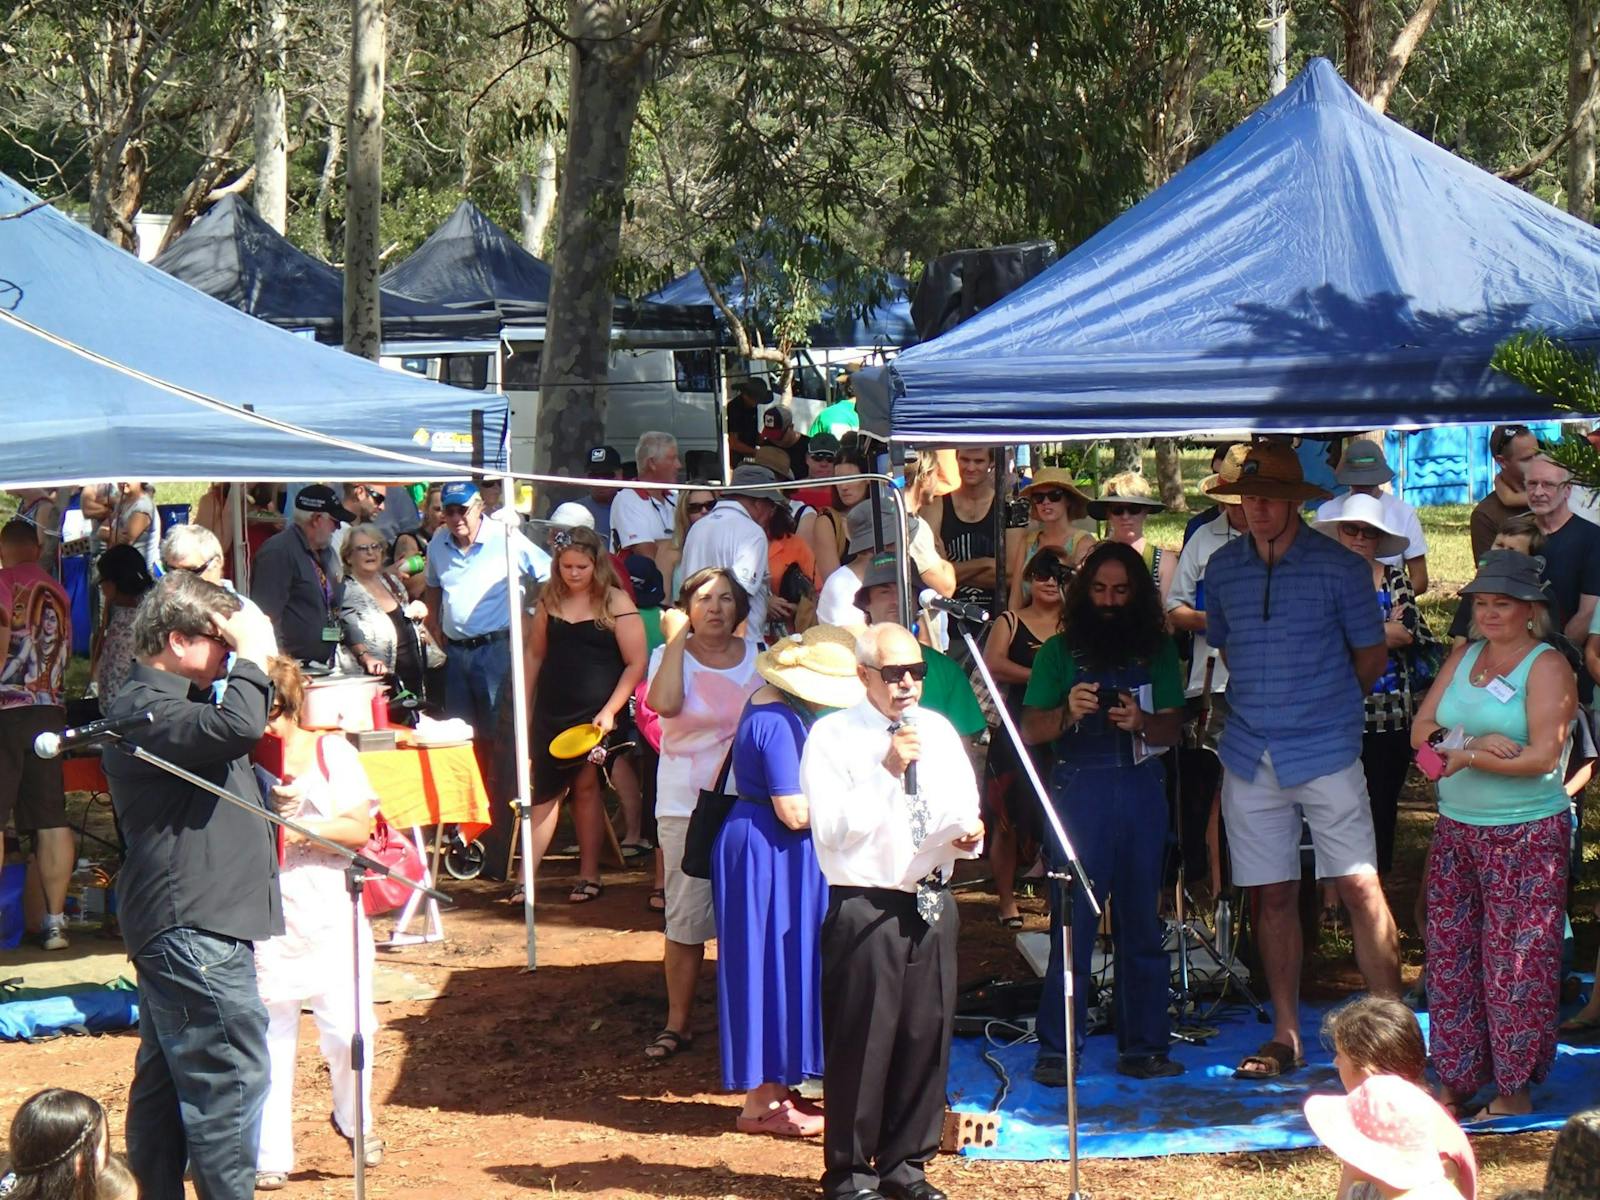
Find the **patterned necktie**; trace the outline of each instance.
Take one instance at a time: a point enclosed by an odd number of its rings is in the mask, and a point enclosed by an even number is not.
[[[943,878],[942,870],[936,869],[918,882],[916,892],[916,907],[919,916],[929,925],[936,923],[942,914],[945,898],[942,888]],[[930,815],[928,803],[921,791],[919,779],[918,789],[905,795],[910,832],[914,848],[919,849],[928,832]]]

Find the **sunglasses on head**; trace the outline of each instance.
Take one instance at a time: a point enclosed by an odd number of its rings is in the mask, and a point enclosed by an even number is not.
[[[1338,532],[1343,536],[1368,540],[1378,540],[1381,536],[1380,530],[1364,524],[1345,522],[1338,525]]]
[[[928,668],[926,662],[920,662],[905,664],[888,664],[874,668],[886,684],[893,686],[908,677],[914,681],[920,682],[926,677]]]
[[[1058,504],[1064,502],[1067,497],[1067,491],[1060,489],[1039,490],[1032,494],[1032,503],[1053,503]]]

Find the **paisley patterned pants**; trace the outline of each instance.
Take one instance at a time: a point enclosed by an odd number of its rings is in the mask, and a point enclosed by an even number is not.
[[[1453,1092],[1466,1098],[1492,1080],[1500,1095],[1510,1095],[1546,1078],[1555,1056],[1570,819],[1565,812],[1535,821],[1501,826],[1473,826],[1441,816],[1436,825],[1426,888],[1428,906],[1426,932],[1431,1057],[1437,1076]]]

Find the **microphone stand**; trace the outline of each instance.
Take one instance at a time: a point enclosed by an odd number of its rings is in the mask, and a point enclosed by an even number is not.
[[[1096,917],[1102,910],[1094,896],[1092,882],[1081,863],[982,654],[971,633],[972,616],[946,610],[962,638],[992,700],[999,719],[1016,752],[1018,763],[1030,782],[1041,809],[1068,863],[1064,868],[1052,864],[1047,872],[1055,896],[1060,899],[1058,951],[1062,964],[1062,996],[1065,1012],[1065,1036],[1067,1064],[1067,1116],[1069,1155],[1069,1191],[1066,1200],[1082,1200],[1079,1185],[1078,1114],[1075,1077],[1077,1061],[1075,1039],[1074,990],[1072,950],[1072,927],[1075,877]]]
[[[417,893],[449,906],[454,902],[446,894],[405,877],[365,854],[314,833],[294,821],[281,816],[269,807],[246,800],[114,733],[107,734],[126,754],[281,828],[295,832],[309,842],[346,860],[344,874],[351,905],[353,1019],[350,1058],[356,1086],[355,1131],[352,1138],[355,1200],[365,1200],[365,1039],[362,1031],[360,934],[363,916],[362,895],[367,873],[398,882]]]

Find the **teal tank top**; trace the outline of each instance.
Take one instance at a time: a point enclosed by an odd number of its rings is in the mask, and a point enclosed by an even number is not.
[[[1568,811],[1569,801],[1563,787],[1567,754],[1565,750],[1554,770],[1540,776],[1516,777],[1493,774],[1468,768],[1438,782],[1440,814],[1468,825],[1491,826],[1530,822]],[[1517,692],[1503,704],[1485,688],[1471,685],[1470,676],[1486,644],[1480,641],[1468,647],[1437,707],[1436,720],[1448,730],[1460,726],[1469,737],[1499,733],[1526,747],[1529,737],[1525,700],[1527,680],[1534,661],[1552,647],[1542,644],[1534,648],[1505,679]]]

